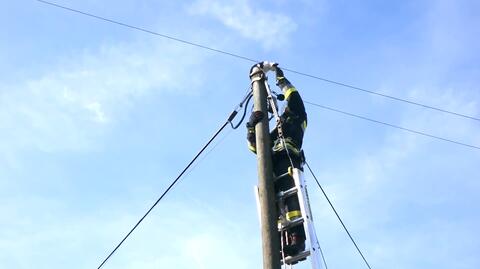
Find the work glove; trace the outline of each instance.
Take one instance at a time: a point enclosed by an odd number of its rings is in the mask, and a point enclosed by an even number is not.
[[[253,111],[251,115],[249,121],[250,122],[247,122],[246,126],[249,131],[252,129],[254,130],[256,124],[262,120],[264,116],[262,112],[263,111]]]
[[[255,145],[256,141],[255,131],[254,128],[248,128],[247,137],[247,139],[250,145]]]
[[[278,67],[277,66],[275,70],[276,72],[276,76],[277,80],[279,80],[283,78],[284,78],[284,74],[282,70]]]
[[[278,65],[278,63],[273,62],[263,61],[258,64],[261,69],[262,69],[264,73],[266,73],[270,71],[275,71]]]
[[[247,130],[247,140],[249,141],[250,145],[255,145],[256,141],[255,130],[255,125],[263,119],[264,115],[261,111],[253,111],[251,115],[249,120],[246,124]]]

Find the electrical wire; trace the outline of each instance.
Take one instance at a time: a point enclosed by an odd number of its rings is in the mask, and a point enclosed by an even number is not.
[[[118,249],[124,242],[140,224],[149,214],[153,209],[164,197],[172,188],[179,180],[183,175],[211,143],[222,131],[228,125],[229,121],[226,121],[215,133],[209,140],[195,156],[190,162],[177,177],[163,193],[156,201],[140,219],[126,235],[116,246],[109,254],[101,263],[96,269],[100,269]]]
[[[199,160],[195,162],[191,168],[183,175],[177,183],[176,186],[187,178],[193,171],[198,166],[216,149],[219,145],[223,143],[228,136],[232,133],[232,129],[229,129],[226,134],[219,138],[217,142],[211,146],[209,150],[205,153],[203,155]],[[175,186],[170,190],[171,191],[175,190]]]
[[[253,62],[258,62],[258,61],[236,54],[213,48],[196,43],[185,40],[156,32],[143,28],[124,23],[114,20],[82,11],[72,8],[61,5],[51,2],[40,0],[35,0],[37,1],[49,5],[70,11],[101,20],[115,24],[125,27],[140,31],[178,42],[197,47],[219,53],[223,54],[248,61]]]
[[[424,136],[451,143],[459,145],[476,149],[480,149],[480,147],[478,146],[473,145],[453,140],[433,135],[423,132],[399,126],[381,121],[369,118],[352,113],[347,112],[337,109],[322,105],[304,100],[304,103],[308,104],[328,110],[346,115],[364,120],[387,126],[405,131],[415,134]]]
[[[237,129],[241,124],[245,118],[247,110],[248,105],[250,101],[253,96],[252,92],[250,91],[243,101],[239,104],[238,108],[240,108],[240,109],[245,105],[243,109],[243,113],[241,118],[237,124],[235,126],[230,120],[230,122],[232,129]]]
[[[318,243],[318,239],[317,241],[319,248],[323,263],[325,267],[325,269],[328,269],[328,267],[325,256],[324,257],[324,253],[321,247],[319,241]]]
[[[175,185],[182,177],[186,172],[190,173],[193,170],[188,170],[192,165],[205,150],[211,143],[224,129],[236,117],[237,113],[237,109],[234,109],[228,118],[228,119],[215,133],[189,163],[156,201],[147,211],[134,226],[113,250],[109,254],[96,269],[100,269],[117,250],[132,233],[149,214],[153,209],[163,198]],[[216,144],[214,146],[207,154],[207,155],[211,153],[215,147],[225,139],[226,135]],[[242,105],[247,99],[248,96],[243,99],[241,103]],[[197,166],[195,165],[192,169]]]
[[[424,104],[406,99],[393,96],[374,91],[344,83],[328,79],[313,75],[305,73],[282,67],[283,70],[289,71],[296,74],[308,77],[326,82],[355,90],[364,92],[375,95],[394,100],[410,104],[437,111],[457,116],[469,119],[471,120],[480,121],[480,118],[475,117],[445,109]]]
[[[157,32],[118,21],[89,13],[76,9],[57,4],[55,3],[42,0],[35,0],[41,3],[59,8],[80,14],[104,21],[143,32],[178,42],[229,56],[247,61],[256,63],[260,61],[248,57],[203,45]],[[445,113],[477,121],[480,121],[480,118],[460,113],[445,109],[424,104],[406,99],[393,96],[374,91],[344,83],[298,71],[284,67],[282,67],[283,70],[329,83],[337,85],[359,91],[379,96],[393,100],[402,102]]]
[[[331,202],[328,196],[321,185],[317,178],[313,172],[309,164],[305,160],[305,163],[310,172],[314,178],[318,186],[322,192],[335,214],[337,218],[340,222],[347,234],[361,256],[368,268],[371,269],[371,267],[360,249],[342,220],[335,208]]]

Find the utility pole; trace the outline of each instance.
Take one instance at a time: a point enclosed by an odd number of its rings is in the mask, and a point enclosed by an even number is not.
[[[254,103],[254,111],[262,111],[264,118],[255,126],[256,138],[256,149],[258,172],[258,183],[259,201],[261,216],[261,227],[263,258],[263,269],[281,269],[280,259],[280,245],[277,227],[277,210],[275,204],[275,195],[274,191],[272,161],[269,131],[267,104],[267,94],[265,86],[265,82],[266,78],[263,70],[256,66],[251,68],[250,78],[252,82]]]

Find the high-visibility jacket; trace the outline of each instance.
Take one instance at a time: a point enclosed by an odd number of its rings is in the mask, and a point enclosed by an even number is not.
[[[302,98],[296,88],[284,77],[277,77],[278,82],[277,85],[282,89],[287,105],[284,111],[280,117],[281,119],[281,125],[286,145],[290,153],[300,156],[303,140],[304,133],[307,126],[307,116]],[[284,146],[278,134],[278,129],[277,127],[270,133],[271,143],[271,147],[274,154],[284,151]],[[247,139],[249,148],[252,152],[256,153],[255,133],[254,126],[250,126],[248,129]]]

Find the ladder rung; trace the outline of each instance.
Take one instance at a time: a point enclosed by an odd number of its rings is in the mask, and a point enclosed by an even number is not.
[[[288,221],[284,226],[282,225],[279,229],[279,231],[283,231],[295,226],[302,224],[304,220],[303,217],[302,218],[298,218],[291,221]]]
[[[298,191],[297,187],[294,187],[285,191],[281,191],[278,193],[277,194],[277,199],[282,199],[282,198],[284,199],[297,193]]]
[[[292,257],[292,256],[285,257],[285,263],[289,265],[292,264],[296,263],[299,261],[304,260],[310,255],[310,251],[308,250],[304,250],[306,251],[301,252],[298,254]],[[283,260],[281,264],[283,265]]]
[[[279,176],[274,178],[274,181],[276,181],[284,177],[289,176],[291,175],[287,172]]]

